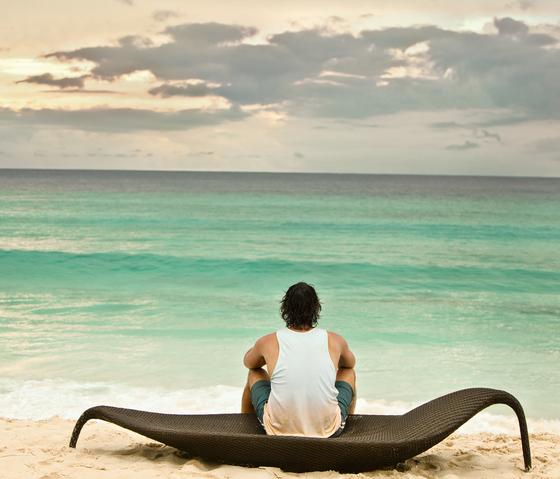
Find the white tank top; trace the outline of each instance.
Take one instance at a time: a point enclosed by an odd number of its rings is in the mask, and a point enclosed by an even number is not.
[[[327,331],[317,328],[304,332],[296,332],[286,328],[276,333],[279,345],[279,357],[271,378],[271,392],[268,403],[265,407],[263,421],[267,434],[318,437],[329,437],[341,426],[341,415],[337,399],[338,391],[334,386],[336,379],[336,371],[329,353]]]

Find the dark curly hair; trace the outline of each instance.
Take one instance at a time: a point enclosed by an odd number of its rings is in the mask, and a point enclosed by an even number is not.
[[[315,327],[320,317],[321,308],[321,303],[313,286],[303,282],[292,285],[286,292],[280,303],[280,314],[286,324],[286,327],[299,330],[303,330]]]

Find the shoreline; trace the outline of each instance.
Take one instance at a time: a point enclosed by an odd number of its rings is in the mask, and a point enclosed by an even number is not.
[[[3,444],[0,448],[0,477],[39,479],[79,477],[84,479],[106,477],[107,472],[114,472],[120,479],[135,478],[243,478],[262,479],[279,477],[336,478],[436,478],[454,479],[458,478],[479,479],[491,477],[560,478],[560,437],[559,432],[530,432],[533,469],[529,472],[523,471],[523,459],[519,435],[487,432],[455,433],[431,449],[395,469],[366,472],[359,474],[340,474],[336,472],[287,473],[273,467],[250,468],[212,464],[188,457],[175,449],[103,421],[89,421],[84,428],[76,449],[69,448],[68,444],[75,420],[55,418],[37,421],[1,418],[0,427]]]
[[[64,419],[77,420],[84,411],[91,407],[103,404],[119,407],[173,414],[198,414],[239,413],[243,388],[234,386],[219,385],[200,388],[178,389],[169,389],[161,387],[143,387],[129,386],[123,383],[94,381],[83,382],[61,379],[26,380],[15,378],[0,378],[0,415],[7,418],[37,421],[44,420],[57,416]],[[458,430],[463,433],[484,432],[514,434],[519,432],[518,420],[510,407],[503,405],[493,405],[477,414]],[[381,398],[373,399],[363,395],[359,395],[356,406],[356,414],[392,415],[402,415],[436,397],[435,393],[423,401],[386,400]],[[557,409],[552,406],[542,415],[525,399],[514,393],[522,403],[530,430],[536,432],[551,432],[560,434],[560,420]],[[444,395],[454,390],[446,390],[440,395]]]

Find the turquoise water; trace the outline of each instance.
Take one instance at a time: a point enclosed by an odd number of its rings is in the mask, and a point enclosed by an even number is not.
[[[85,407],[105,403],[181,412],[239,410],[239,394],[246,377],[241,358],[258,337],[282,327],[277,304],[287,286],[302,280],[314,284],[324,304],[320,326],[343,334],[356,354],[359,395],[369,401],[418,403],[462,387],[485,386],[508,390],[519,398],[530,418],[560,419],[560,179],[348,175],[0,170],[0,415],[11,417],[76,417]]]

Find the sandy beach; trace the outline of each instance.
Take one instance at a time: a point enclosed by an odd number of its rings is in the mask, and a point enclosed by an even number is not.
[[[520,440],[518,435],[482,433],[470,434],[454,434],[435,447],[402,465],[399,469],[365,472],[361,474],[341,474],[334,472],[317,472],[302,474],[286,473],[277,468],[265,467],[255,469],[211,464],[187,457],[178,451],[105,422],[91,421],[85,426],[76,449],[69,448],[68,443],[75,421],[55,417],[44,421],[0,419],[1,438],[0,449],[0,477],[34,479],[79,478],[83,479],[108,477],[131,478],[249,478],[260,479],[280,477],[335,478],[443,478],[447,479],[462,478],[560,478],[560,437],[557,432],[540,432],[531,434],[533,469],[528,473],[524,471]]]

